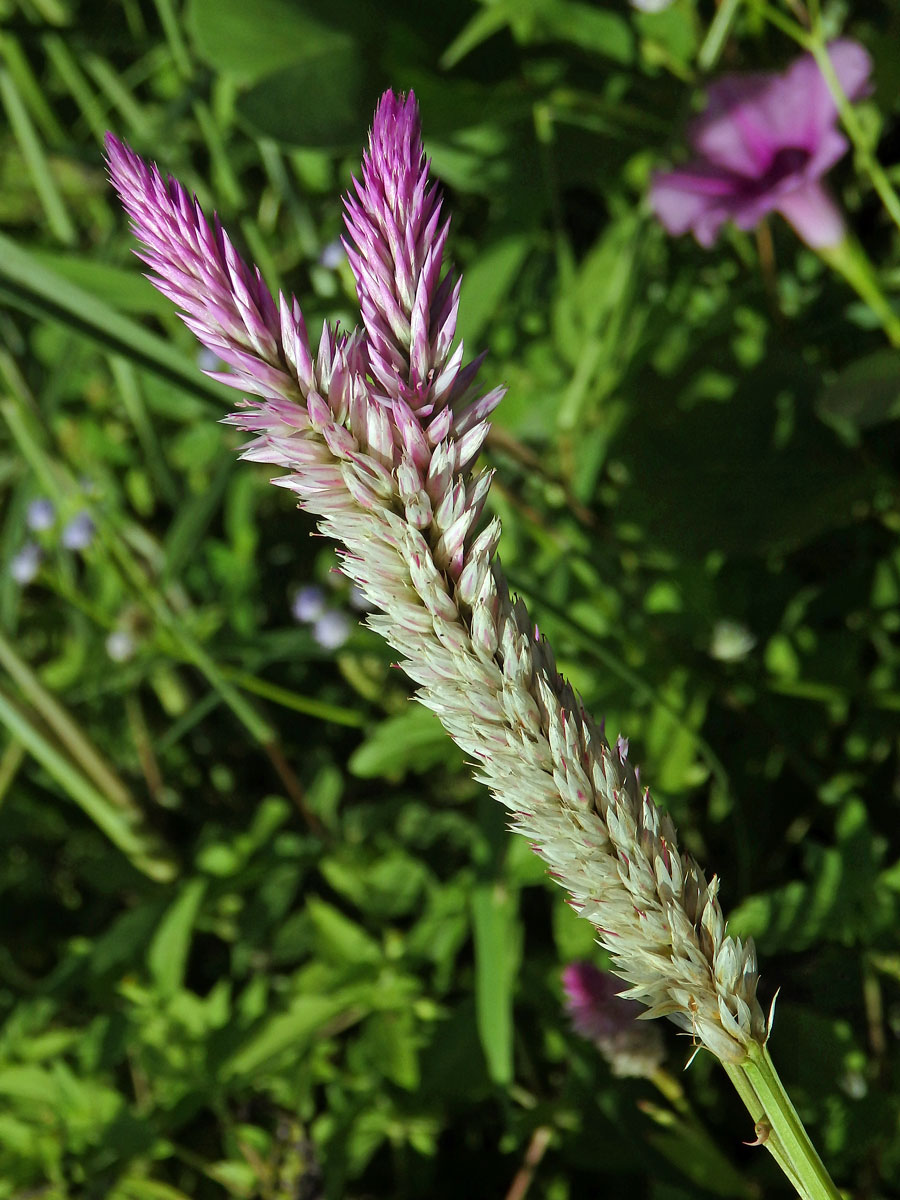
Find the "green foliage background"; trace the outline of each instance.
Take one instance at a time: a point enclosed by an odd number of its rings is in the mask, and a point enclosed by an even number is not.
[[[788,1195],[721,1071],[703,1054],[681,1075],[691,1045],[667,1028],[669,1063],[695,1115],[689,1122],[647,1080],[618,1080],[561,1012],[560,967],[593,951],[591,939],[429,715],[415,708],[385,646],[361,626],[332,654],[289,616],[296,587],[329,578],[335,559],[262,468],[236,463],[236,434],[217,423],[234,398],[202,377],[191,336],[140,274],[100,156],[107,127],[181,178],[223,221],[272,286],[296,292],[312,329],[325,318],[356,321],[350,272],[322,264],[381,88],[416,88],[429,151],[454,213],[452,251],[464,274],[461,329],[471,350],[489,348],[484,379],[510,384],[489,445],[506,567],[589,707],[631,738],[631,752],[701,863],[720,873],[732,930],[758,938],[764,1005],[781,989],[771,1051],[835,1178],[860,1197],[899,1196],[900,620],[900,363],[869,313],[777,219],[757,237],[729,231],[713,252],[663,235],[644,200],[651,169],[676,155],[706,67],[779,69],[796,51],[756,3],[713,6],[681,0],[659,15],[575,0],[368,4],[365,0],[0,0],[0,742],[0,1200],[507,1196],[531,1149],[539,1160],[529,1194],[552,1199]],[[830,29],[862,39],[874,57],[876,89],[859,113],[886,166],[897,156],[900,22],[895,4],[866,2],[825,12]],[[898,236],[848,156],[832,178],[888,290],[900,284]],[[36,582],[22,589],[8,569],[24,542],[27,504],[45,495],[58,506]],[[83,556],[60,546],[61,525],[86,508],[98,532]],[[134,656],[116,663],[105,646],[116,630],[133,638]]]

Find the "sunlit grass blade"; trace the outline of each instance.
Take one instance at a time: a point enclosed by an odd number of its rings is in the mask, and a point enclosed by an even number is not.
[[[38,713],[80,768],[105,795],[115,805],[128,815],[135,825],[144,820],[144,814],[131,791],[112,766],[93,744],[65,707],[44,686],[29,666],[17,653],[7,638],[0,632],[0,665],[16,683],[23,695]]]
[[[102,147],[108,122],[104,105],[100,101],[83,72],[75,56],[61,35],[55,33],[46,35],[42,40],[43,49],[62,83],[78,107],[96,143]]]
[[[113,109],[117,112],[138,141],[146,141],[152,137],[153,132],[145,112],[128,86],[105,58],[97,54],[88,54],[84,60],[85,68],[105,95]]]
[[[0,757],[0,805],[1,807],[17,775],[20,768],[26,757],[26,752],[20,741],[12,736],[8,741]]]
[[[165,454],[155,427],[145,404],[139,379],[133,363],[119,355],[114,355],[109,358],[110,367],[122,405],[132,424],[143,452],[147,471],[153,479],[160,496],[177,511],[180,502],[179,489],[166,463]]]
[[[36,77],[19,41],[10,33],[0,33],[0,54],[19,93],[46,141],[53,144],[62,145],[66,140],[66,133],[48,102],[44,88]]]
[[[36,257],[10,239],[0,234],[0,286],[8,302],[56,321],[78,332],[103,348],[151,370],[193,394],[208,400],[220,400],[224,411],[225,388],[202,375],[193,362],[170,344],[112,308],[96,296],[64,278],[38,261]]]
[[[326,722],[357,728],[363,728],[367,717],[353,709],[328,703],[271,683],[247,672],[226,669],[225,675],[245,690],[270,701],[284,708],[311,716]]]
[[[0,98],[46,218],[51,234],[61,243],[72,246],[77,240],[76,230],[55,180],[45,152],[20,94],[8,69],[0,65]]]
[[[135,825],[127,814],[89,781],[50,741],[34,722],[21,711],[4,692],[0,690],[0,721],[47,773],[121,851],[139,871],[158,881],[171,880],[177,872],[177,865],[153,835]]]

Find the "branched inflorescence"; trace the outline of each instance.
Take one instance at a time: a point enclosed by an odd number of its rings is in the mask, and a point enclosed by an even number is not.
[[[690,855],[679,853],[673,824],[639,784],[623,740],[613,749],[557,670],[551,649],[535,628],[522,601],[511,597],[495,553],[501,528],[496,518],[480,526],[492,473],[472,470],[503,389],[477,393],[478,360],[466,366],[461,342],[454,349],[459,283],[442,263],[448,228],[423,152],[416,99],[387,92],[378,105],[360,179],[346,200],[347,250],[359,293],[363,329],[346,334],[325,327],[314,355],[297,301],[271,297],[259,274],[243,263],[216,219],[210,227],[195,200],[111,136],[108,143],[111,178],[132,220],[155,285],[178,305],[190,329],[233,370],[216,376],[254,399],[228,421],[256,435],[243,456],[288,469],[276,482],[292,490],[341,548],[342,567],[374,608],[367,622],[398,651],[421,699],[477,765],[477,775],[508,810],[513,828],[528,838],[579,914],[591,922],[633,997],[647,1005],[649,1016],[667,1015],[725,1062],[741,1062],[751,1041],[763,1041],[765,1023],[756,996],[757,973],[754,947],[726,935],[715,876],[708,882]]]

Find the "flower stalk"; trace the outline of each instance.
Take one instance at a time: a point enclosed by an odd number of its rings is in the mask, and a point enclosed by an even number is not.
[[[817,1152],[778,1075],[765,1044],[749,1047],[747,1060],[738,1066],[726,1065],[726,1070],[748,1109],[755,1117],[760,1141],[767,1146],[803,1200],[841,1200],[841,1196]]]
[[[820,249],[818,254],[828,266],[842,276],[877,317],[886,335],[893,346],[900,347],[900,319],[882,290],[873,265],[860,244],[851,234],[837,245]]]

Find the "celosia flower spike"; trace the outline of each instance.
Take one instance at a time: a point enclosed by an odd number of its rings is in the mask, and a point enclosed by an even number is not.
[[[508,809],[512,826],[527,837],[613,957],[615,972],[632,984],[626,995],[648,1005],[649,1015],[667,1015],[725,1061],[742,1062],[752,1041],[763,1042],[765,1022],[756,997],[757,970],[753,945],[727,936],[715,877],[709,883],[691,857],[679,852],[671,819],[657,809],[622,750],[613,750],[558,672],[547,641],[537,637],[523,602],[512,599],[496,555],[500,529],[496,518],[479,530],[491,473],[471,473],[496,392],[456,414],[418,373],[396,313],[413,314],[419,293],[430,295],[429,351],[436,371],[447,372],[457,356],[433,337],[450,311],[434,266],[444,247],[434,193],[427,182],[414,101],[387,95],[379,107],[351,225],[367,325],[363,335],[324,332],[315,363],[309,360],[299,308],[280,303],[280,329],[246,268],[237,264],[221,231],[209,241],[200,210],[127,151],[114,149],[113,181],[123,185],[139,239],[152,248],[152,265],[162,277],[169,266],[179,271],[176,297],[202,335],[230,350],[240,372],[261,382],[246,389],[257,397],[231,422],[258,435],[244,456],[282,465],[289,473],[276,481],[297,493],[303,507],[320,518],[320,529],[342,545],[342,567],[373,608],[367,622],[398,651],[424,702],[477,765],[477,776]],[[200,264],[200,245],[214,253],[210,267]],[[257,338],[256,314],[271,337]]]

